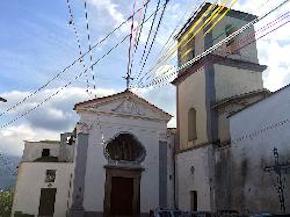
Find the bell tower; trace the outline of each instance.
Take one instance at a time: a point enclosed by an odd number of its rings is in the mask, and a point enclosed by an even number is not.
[[[220,207],[218,197],[218,184],[216,174],[217,168],[215,162],[215,151],[218,147],[230,145],[230,137],[228,116],[250,104],[267,96],[270,92],[263,88],[262,73],[267,67],[259,64],[256,45],[254,38],[254,27],[252,27],[233,39],[214,52],[200,59],[179,73],[177,78],[172,83],[176,86],[177,104],[177,125],[178,149],[176,155],[176,164],[177,176],[176,181],[177,189],[178,207],[185,210],[190,210],[193,206],[198,210],[216,211]],[[205,2],[175,37],[178,43],[178,61],[179,67],[208,49],[255,18],[257,16],[225,8],[219,11],[217,6]],[[213,24],[227,11],[226,16],[212,28]],[[210,17],[216,17],[213,21],[209,23]]]
[[[263,87],[262,73],[267,67],[259,64],[256,45],[254,38],[254,27],[251,27],[240,35],[223,45],[217,50],[201,59],[180,73],[173,83],[177,88],[177,109],[180,149],[186,149],[196,145],[207,143],[220,142],[225,144],[229,139],[227,124],[224,118],[220,117],[221,113],[220,109],[224,109],[231,103],[236,103],[243,98],[243,105],[250,103],[256,98],[263,97],[267,92]],[[240,28],[249,22],[256,18],[256,16],[238,11],[230,10],[226,15],[214,28],[210,29],[216,21],[228,8],[225,8],[217,13],[217,18],[210,23],[209,18],[218,7],[206,2],[197,12],[185,25],[177,35],[176,38],[178,42],[178,64],[181,65],[192,59]],[[195,110],[195,115],[190,111]],[[195,135],[193,138],[192,133]]]

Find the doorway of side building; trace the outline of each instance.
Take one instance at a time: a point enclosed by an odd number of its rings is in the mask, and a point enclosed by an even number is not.
[[[54,208],[56,192],[56,188],[42,188],[41,191],[40,199],[39,212],[39,217],[53,217],[54,212]]]

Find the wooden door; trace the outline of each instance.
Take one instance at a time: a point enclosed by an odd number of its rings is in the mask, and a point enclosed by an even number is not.
[[[56,188],[42,188],[41,191],[40,201],[39,210],[39,217],[52,217],[54,213],[54,206],[55,202]]]
[[[132,178],[116,177],[112,177],[112,181],[111,200],[111,216],[132,216],[133,214],[133,207],[134,183],[134,179]]]

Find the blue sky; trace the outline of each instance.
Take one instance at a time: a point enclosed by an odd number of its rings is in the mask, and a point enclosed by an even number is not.
[[[1,104],[0,111],[12,105],[33,90],[38,87],[78,57],[79,53],[72,27],[69,23],[69,17],[66,0],[52,0],[48,1],[30,0],[2,0],[0,4],[0,25],[1,29],[0,40],[0,95],[5,97],[10,101],[5,104]],[[71,108],[78,101],[89,99],[85,91],[87,78],[83,77],[56,97],[35,112],[5,129],[0,131],[0,151],[20,155],[22,150],[23,140],[54,139],[58,138],[59,132],[71,130],[77,119]],[[290,82],[289,63],[287,55],[271,55],[275,53],[289,53],[290,46],[289,35],[285,27],[281,29],[262,40],[258,43],[260,62],[271,66],[264,74],[265,87],[273,91],[285,85]],[[100,39],[115,26],[131,15],[133,0],[87,0],[92,43],[96,43]],[[95,67],[96,83],[98,96],[110,94],[121,91],[125,88],[125,82],[122,78],[125,74],[128,60],[127,55],[129,43],[126,42],[116,50],[107,58]],[[177,24],[181,25],[186,19],[181,20],[184,14],[189,13],[203,1],[183,0],[171,0],[169,4],[159,33],[147,66],[146,71],[157,57],[159,50]],[[77,64],[65,73],[42,92],[28,101],[19,108],[0,118],[0,123],[2,124],[38,103],[83,70],[81,64]],[[174,115],[175,111],[175,89],[171,86],[158,89],[137,91],[137,93]],[[88,47],[85,23],[83,0],[70,0],[72,7],[76,24],[80,36],[83,53]],[[94,50],[93,56],[96,60],[115,43],[121,40],[124,35],[129,32],[129,24],[111,37],[101,46]],[[244,0],[235,5],[236,9],[257,13],[257,8],[264,2],[260,0],[254,1]],[[149,7],[149,15],[155,7],[157,0],[151,0]],[[145,36],[149,27],[149,22],[145,26]],[[145,37],[143,36],[140,45],[144,46]],[[270,0],[268,6],[278,3]],[[144,0],[136,0],[137,4],[141,4]],[[174,118],[169,125],[175,126]],[[139,72],[134,68],[133,75]],[[84,63],[89,64],[87,57]],[[289,9],[289,5],[282,10]],[[175,59],[170,63],[176,63]]]

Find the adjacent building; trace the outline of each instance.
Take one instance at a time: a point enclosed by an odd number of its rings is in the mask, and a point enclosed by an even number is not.
[[[259,107],[264,119],[255,115],[259,113],[258,109],[245,119],[238,112],[256,102],[267,103],[270,98],[265,101],[260,101],[272,94],[263,87],[262,73],[267,67],[259,63],[255,41],[250,40],[248,45],[244,47],[244,39],[253,38],[255,31],[253,26],[240,35],[226,43],[222,47],[210,54],[201,58],[192,65],[179,73],[178,77],[172,82],[176,86],[177,104],[177,150],[175,159],[176,171],[176,201],[178,208],[183,210],[202,211],[235,210],[242,214],[246,214],[265,211],[280,212],[277,194],[272,190],[273,185],[269,181],[268,176],[261,167],[261,164],[271,164],[272,158],[273,140],[269,140],[266,144],[251,144],[251,140],[247,145],[242,143],[235,144],[231,141],[241,132],[247,131],[260,124],[269,122],[265,115],[276,115],[276,112],[270,114],[270,109],[263,111],[263,106]],[[197,11],[176,36],[179,45],[178,54],[179,65],[185,64],[189,60],[199,55],[244,25],[256,18],[256,16],[238,11],[231,10],[213,30],[207,34],[208,27],[203,26],[206,22],[215,8],[212,4],[206,3]],[[289,149],[289,145],[285,144],[286,135],[279,143],[285,148],[280,148],[282,152]],[[287,105],[286,99],[281,97],[276,106],[283,104]],[[277,114],[273,119],[278,121],[281,115]],[[260,179],[264,179],[263,186],[258,185]],[[231,118],[232,124],[231,129],[229,116],[238,113]],[[290,158],[289,153],[285,152],[286,158]],[[203,27],[201,31],[191,31]],[[268,159],[263,155],[267,151]],[[274,108],[274,103],[268,106]],[[254,167],[259,163],[259,168]],[[270,189],[264,192],[265,188]]]
[[[21,214],[28,214],[31,216],[66,216],[66,211],[69,207],[71,199],[72,187],[73,159],[73,154],[74,144],[70,144],[66,142],[68,134],[62,134],[62,143],[59,141],[50,141],[30,142],[26,141],[21,162],[18,169],[12,212],[12,216],[21,216]]]
[[[290,93],[290,87],[289,85],[277,91],[267,98],[245,108],[237,113],[230,116],[231,147],[221,152],[221,157],[218,162],[227,173],[224,173],[227,178],[227,187],[229,204],[233,209],[248,210],[266,211],[274,213],[283,212],[290,213],[290,133],[290,103],[289,99]]]

